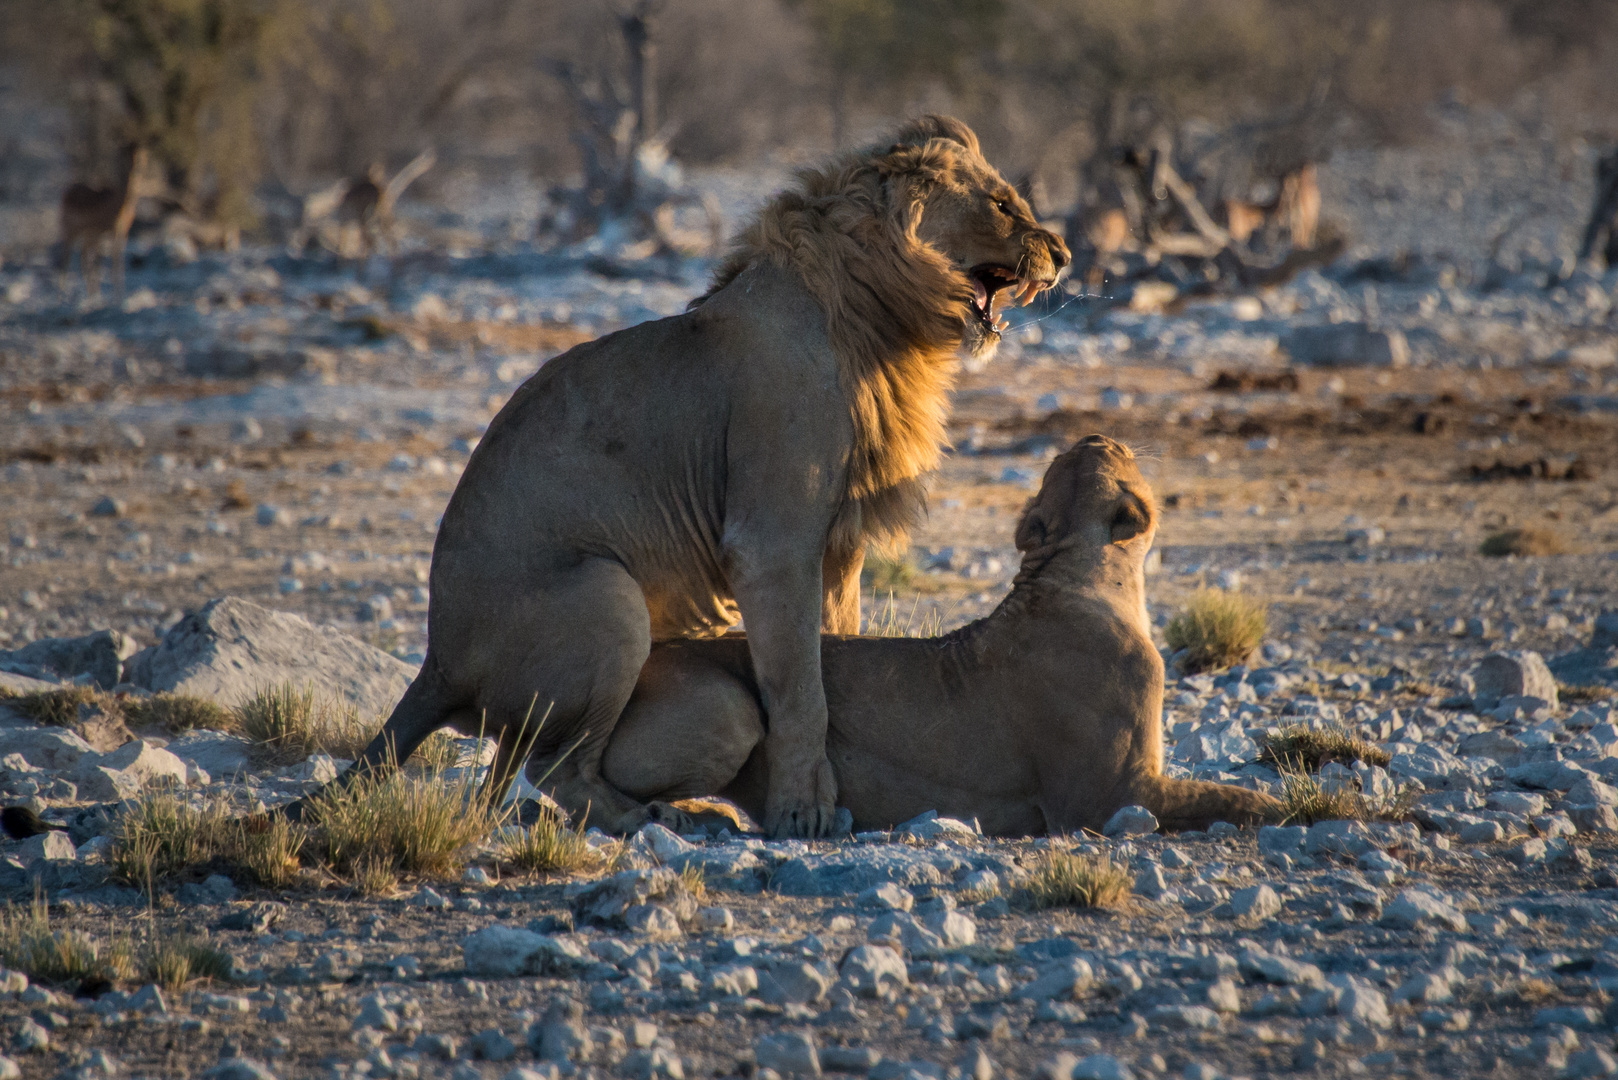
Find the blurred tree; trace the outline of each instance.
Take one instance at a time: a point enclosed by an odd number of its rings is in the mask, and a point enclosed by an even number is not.
[[[970,92],[983,72],[982,59],[997,47],[1005,22],[1006,0],[789,0],[809,20],[830,79],[830,107],[833,143],[840,147],[847,137],[850,93],[889,91],[922,80],[937,79],[957,92]]]
[[[115,90],[123,113],[118,122],[127,141],[146,147],[162,168],[176,197],[199,200],[213,219],[243,225],[253,217],[250,195],[260,169],[259,141],[253,125],[253,94],[266,62],[288,46],[297,20],[291,16],[294,0],[68,0],[78,5],[96,74]]]

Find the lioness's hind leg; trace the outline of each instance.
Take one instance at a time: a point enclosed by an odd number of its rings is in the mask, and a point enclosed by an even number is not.
[[[722,669],[675,649],[659,651],[646,663],[635,692],[618,723],[603,758],[603,774],[616,787],[640,799],[670,801],[717,794],[732,782],[765,734],[759,703],[749,688]]]
[[[1254,825],[1278,822],[1284,813],[1280,803],[1268,795],[1247,789],[1213,782],[1153,777],[1136,792],[1136,800],[1153,812],[1165,830],[1207,829],[1213,823],[1222,821],[1237,825]]]

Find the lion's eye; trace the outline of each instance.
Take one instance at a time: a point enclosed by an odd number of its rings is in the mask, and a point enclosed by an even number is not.
[[[1012,212],[1010,204],[1004,200],[996,200],[994,204],[997,210],[1008,217],[1012,216]]]

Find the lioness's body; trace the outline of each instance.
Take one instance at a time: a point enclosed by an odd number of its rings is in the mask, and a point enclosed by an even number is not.
[[[602,778],[599,759],[656,639],[716,634],[744,616],[759,701],[771,722],[766,826],[779,835],[822,835],[835,819],[835,787],[824,750],[826,715],[820,672],[819,633],[859,630],[859,572],[867,543],[900,537],[922,507],[921,476],[937,462],[957,350],[993,344],[998,294],[1025,300],[1054,283],[1068,253],[979,154],[976,137],[960,122],[931,116],[905,129],[896,143],[851,155],[768,203],[717,273],[713,289],[689,312],[608,335],[548,362],[498,413],[467,465],[443,518],[432,560],[428,650],[421,672],[371,745],[338,783],[405,757],[443,724],[499,738],[484,797],[497,801],[522,763],[563,806],[612,831],[633,831],[654,811]]]
[[[827,747],[842,805],[851,811],[856,829],[887,828],[927,810],[978,822],[992,836],[1099,829],[1122,805],[1145,804],[1167,828],[1204,827],[1213,821],[1250,822],[1272,816],[1274,800],[1246,789],[1161,776],[1163,662],[1150,640],[1145,610],[1143,562],[1156,523],[1149,495],[1125,448],[1094,435],[1054,464],[1029,515],[1045,519],[1036,529],[1026,519],[1017,536],[1026,558],[1011,594],[991,615],[939,639],[826,637],[821,652],[829,715]],[[725,639],[658,645],[604,756],[604,773],[617,787],[645,798],[675,799],[721,793],[755,814],[765,794],[768,753],[744,641]]]

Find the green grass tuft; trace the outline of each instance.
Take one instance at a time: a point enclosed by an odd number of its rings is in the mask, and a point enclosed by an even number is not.
[[[1284,809],[1282,824],[1311,825],[1319,821],[1338,820],[1381,820],[1398,821],[1407,818],[1416,796],[1415,787],[1404,787],[1388,799],[1372,799],[1346,785],[1327,786],[1298,762],[1281,765],[1280,771],[1283,788],[1280,798]]]
[[[305,840],[304,830],[282,819],[265,816],[237,817],[222,803],[210,803],[197,809],[173,793],[155,793],[142,798],[126,812],[115,835],[109,860],[115,877],[151,892],[155,884],[216,862],[266,887],[283,888],[293,880],[299,869],[298,857]]]
[[[1174,650],[1187,650],[1180,662],[1182,669],[1190,673],[1221,669],[1244,661],[1254,653],[1262,642],[1267,628],[1266,610],[1263,604],[1248,597],[1214,588],[1204,588],[1193,594],[1182,611],[1169,622],[1164,631],[1167,644]]]
[[[1052,852],[1037,863],[1027,887],[1029,898],[1036,909],[1061,906],[1084,908],[1118,908],[1126,902],[1132,891],[1132,880],[1127,867],[1113,862],[1108,858],[1064,852]]]

